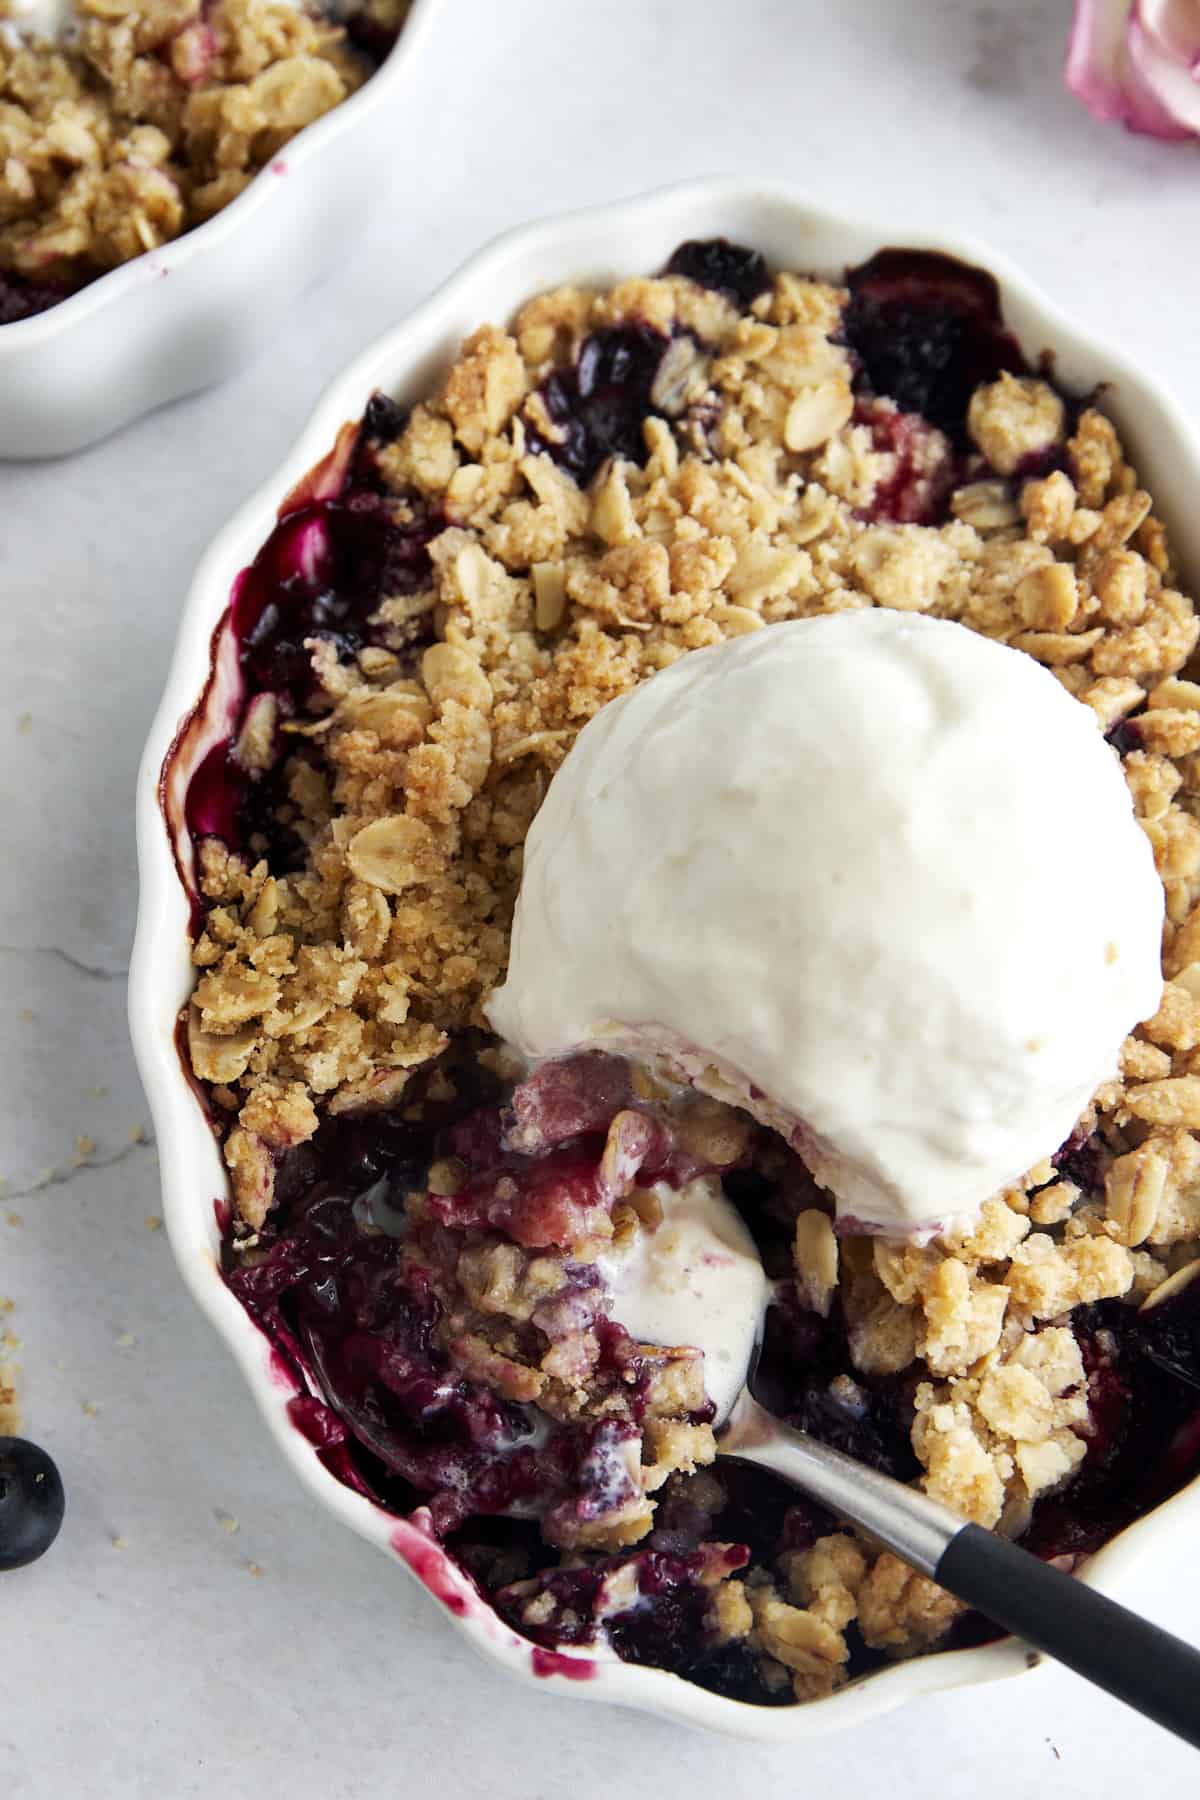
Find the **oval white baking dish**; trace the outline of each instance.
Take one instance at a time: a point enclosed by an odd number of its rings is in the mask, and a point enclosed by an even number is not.
[[[480,252],[411,316],[363,353],[325,392],[289,457],[214,540],[197,571],[182,614],[174,660],[141,764],[136,806],[141,898],[129,994],[131,1030],[157,1133],[166,1220],[181,1274],[243,1370],[276,1443],[308,1489],[333,1514],[418,1576],[474,1646],[520,1679],[548,1684],[575,1697],[615,1702],[742,1737],[793,1744],[887,1711],[923,1693],[1001,1679],[1034,1668],[1040,1659],[1013,1641],[917,1658],[868,1675],[826,1699],[790,1708],[760,1708],[710,1693],[668,1673],[626,1664],[594,1651],[564,1654],[539,1651],[504,1624],[430,1538],[336,1481],[287,1418],[291,1381],[281,1378],[270,1347],[218,1274],[219,1207],[227,1190],[221,1155],[176,1049],[176,1020],[194,982],[188,943],[189,903],[175,858],[190,862],[180,812],[188,774],[225,728],[221,669],[160,792],[163,765],[208,681],[212,646],[236,577],[267,538],[283,498],[330,451],[341,424],[358,418],[377,387],[407,401],[421,397],[468,332],[484,320],[505,320],[530,294],[566,281],[600,285],[660,267],[680,240],[723,234],[758,247],[773,264],[834,274],[890,243],[939,250],[988,268],[999,280],[1006,319],[1030,356],[1053,350],[1059,379],[1080,392],[1108,383],[1102,403],[1120,425],[1187,567],[1200,569],[1200,529],[1193,502],[1200,485],[1200,439],[1172,403],[1114,351],[1078,329],[1021,274],[977,242],[827,213],[786,190],[732,179],[691,184],[516,229]],[[1137,1565],[1200,1523],[1199,1481],[1107,1545],[1087,1566],[1086,1580],[1137,1606]]]

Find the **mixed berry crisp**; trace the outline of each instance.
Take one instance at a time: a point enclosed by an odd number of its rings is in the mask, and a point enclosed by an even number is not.
[[[303,0],[78,0],[61,36],[39,38],[25,22],[39,20],[16,0],[0,0],[0,326],[44,311],[104,272],[163,244],[217,213],[238,195],[296,133],[341,102],[377,69],[396,39],[411,0],[366,0],[341,23]]]
[[[196,867],[195,991],[181,1031],[230,1171],[225,1279],[295,1375],[294,1420],[329,1469],[439,1539],[513,1628],[544,1649],[593,1643],[760,1705],[819,1697],[888,1659],[986,1638],[987,1622],[768,1475],[717,1456],[703,1358],[693,1347],[640,1342],[623,1327],[605,1271],[656,1229],[689,1182],[717,1181],[752,1233],[774,1287],[759,1392],[778,1413],[1069,1568],[1200,1470],[1200,936],[1200,683],[1188,673],[1200,630],[1152,502],[1106,415],[1032,366],[1005,327],[991,277],[943,258],[888,249],[838,282],[769,267],[755,251],[721,241],[681,245],[663,273],[598,292],[562,286],[470,336],[440,383],[410,408],[379,394],[290,500],[233,594],[219,647],[241,670],[235,723],[193,775],[186,804]],[[483,1003],[504,974],[526,833],[577,732],[604,704],[695,649],[784,620],[871,606],[922,610],[1013,646],[1051,669],[1119,756],[1166,892],[1165,995],[1065,1144],[985,1205],[972,1231],[919,1244],[834,1231],[833,1206],[793,1148],[734,1107],[674,1088],[597,1049],[527,1070],[487,1032]],[[1052,897],[1073,870],[1047,866],[1036,874]]]

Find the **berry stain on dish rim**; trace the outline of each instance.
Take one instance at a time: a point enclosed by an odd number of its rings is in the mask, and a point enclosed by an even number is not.
[[[325,1109],[314,1133],[300,1108],[274,1143],[237,1125],[240,1222],[227,1237],[226,1277],[299,1388],[293,1419],[327,1467],[389,1510],[422,1513],[487,1606],[545,1658],[595,1643],[760,1705],[816,1696],[903,1653],[984,1640],[990,1629],[864,1548],[790,1488],[731,1462],[702,1467],[712,1413],[694,1355],[636,1343],[610,1315],[593,1264],[562,1254],[616,1217],[627,1235],[657,1228],[689,1181],[717,1182],[749,1227],[778,1292],[768,1320],[761,1395],[773,1409],[872,1465],[913,1480],[951,1448],[937,1407],[974,1419],[958,1449],[980,1456],[979,1490],[1034,1491],[1019,1529],[1041,1554],[1075,1560],[1188,1479],[1200,1457],[1196,1286],[1164,1280],[1159,1321],[1112,1291],[1133,1254],[1110,1239],[1066,1235],[1076,1210],[1096,1206],[1106,1186],[1136,1211],[1139,1147],[1070,1143],[1026,1193],[1027,1213],[987,1218],[995,1241],[926,1266],[834,1236],[827,1201],[793,1151],[742,1115],[644,1085],[624,1061],[594,1052],[525,1079],[459,1026],[374,1112]],[[208,892],[196,923],[221,925],[219,856],[249,848],[274,887],[304,879],[312,820],[297,797],[321,772],[329,704],[370,707],[377,694],[337,694],[338,670],[385,669],[403,697],[374,716],[400,747],[424,744],[430,700],[444,723],[472,711],[472,671],[431,638],[430,588],[496,581],[446,500],[483,447],[467,397],[515,378],[510,351],[477,333],[441,410],[405,411],[381,395],[281,509],[278,526],[238,585],[213,650],[236,659],[241,685],[227,733],[192,778],[186,815]],[[1050,656],[1072,625],[1064,582],[1046,575],[1057,514],[1094,474],[1103,432],[1085,403],[1029,376],[987,274],[930,254],[884,251],[847,277],[850,296],[824,322],[826,438],[810,442],[813,395],[803,380],[772,425],[804,472],[796,504],[833,495],[850,542],[879,552],[854,570],[872,600],[887,605],[888,555],[944,531],[1000,551],[1025,520],[1017,605],[1029,653]],[[578,509],[582,478],[607,561],[603,585],[576,574],[565,598],[551,558],[529,555],[535,631],[555,645],[570,603],[602,631],[639,641],[652,573],[618,557],[641,480],[673,480],[668,438],[701,483],[729,412],[755,406],[704,331],[754,330],[773,280],[756,253],[720,242],[681,246],[669,267],[685,283],[674,318],[653,311],[661,292],[646,283],[647,312],[574,325],[574,349],[517,394],[538,505]],[[1023,1297],[1038,1355],[986,1399],[938,1332],[953,1321],[956,1284],[985,1305],[960,1309],[959,1328],[985,1332],[1000,1268]],[[204,1020],[203,975],[191,1029],[192,1065],[208,1070],[215,1115],[236,1100],[247,1017]],[[1042,1457],[1073,1459],[1071,1486],[1014,1471],[1023,1439],[1000,1428],[1018,1387],[1053,1419]],[[1118,678],[1087,669],[1101,723],[1130,742],[1165,729]],[[539,1423],[534,1397],[576,1355],[587,1356],[593,1414]],[[1115,567],[1095,572],[1100,605],[1115,616],[1137,580],[1135,552],[1114,549]],[[754,601],[745,568],[723,622],[731,634],[773,599],[768,575]],[[819,319],[831,289],[790,276],[786,304]],[[447,1284],[470,1283],[464,1330],[449,1338]],[[1009,420],[966,417],[981,384]],[[401,480],[441,457],[442,493]],[[524,312],[531,347],[565,327]],[[1142,1085],[1170,1056],[1144,1043]],[[200,958],[206,970],[233,956],[217,936]],[[528,1359],[531,1335],[557,1362],[551,1375]],[[1044,1309],[1058,1280],[1072,1326]],[[295,1004],[268,973],[271,1008]],[[239,895],[247,912],[262,902],[263,882]],[[530,507],[510,525],[537,539]],[[425,835],[410,831],[405,853],[428,853]]]

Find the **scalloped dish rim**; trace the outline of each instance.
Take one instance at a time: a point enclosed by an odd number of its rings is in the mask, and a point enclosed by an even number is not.
[[[342,422],[358,418],[374,387],[415,397],[468,331],[487,318],[507,317],[522,299],[558,281],[600,282],[655,266],[685,237],[728,234],[801,268],[838,269],[891,242],[937,250],[986,267],[1000,283],[1006,319],[1030,354],[1051,348],[1062,380],[1083,387],[1106,384],[1105,404],[1125,429],[1192,570],[1200,568],[1200,525],[1190,525],[1186,492],[1200,490],[1200,438],[1167,396],[1117,353],[1075,325],[1002,257],[969,240],[821,209],[786,187],[724,177],[669,187],[630,200],[542,220],[507,233],[476,254],[411,315],[363,352],[327,387],[285,461],[220,532],[198,565],[181,618],[170,674],[141,760],[136,801],[140,906],[129,983],[130,1027],[158,1141],[165,1215],[174,1254],[185,1282],[241,1367],[275,1441],[307,1489],[334,1515],[416,1575],[475,1648],[519,1679],[762,1742],[796,1743],[862,1722],[926,1693],[1001,1679],[1036,1667],[1043,1659],[1015,1640],[919,1656],[866,1675],[825,1699],[783,1707],[756,1706],[709,1692],[665,1671],[620,1662],[609,1651],[541,1651],[504,1624],[432,1537],[339,1483],[287,1416],[295,1382],[219,1276],[218,1257],[225,1177],[218,1147],[176,1047],[176,1017],[191,987],[187,896],[163,807],[173,810],[159,773],[209,683],[211,652],[234,578],[269,535],[280,501],[330,450]],[[1084,1578],[1102,1591],[1137,1603],[1136,1565],[1154,1544],[1200,1520],[1200,1478],[1125,1531],[1089,1560]],[[188,734],[206,749],[221,725],[210,705],[205,731]]]

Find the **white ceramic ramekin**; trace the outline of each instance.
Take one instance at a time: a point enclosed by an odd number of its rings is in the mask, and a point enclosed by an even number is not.
[[[130,984],[130,1016],[135,1049],[157,1132],[167,1226],[181,1274],[242,1368],[274,1439],[303,1482],[332,1513],[421,1578],[475,1646],[513,1674],[580,1697],[621,1703],[747,1738],[795,1742],[864,1720],[922,1693],[999,1679],[1032,1668],[1039,1659],[1014,1642],[917,1658],[869,1675],[829,1698],[806,1705],[768,1710],[710,1694],[677,1677],[586,1653],[546,1656],[502,1623],[429,1537],[336,1482],[287,1418],[291,1381],[281,1376],[269,1345],[219,1279],[217,1212],[227,1190],[221,1156],[175,1048],[176,1020],[193,984],[188,948],[189,905],[173,852],[190,859],[180,828],[180,804],[188,772],[225,728],[223,695],[233,662],[222,657],[202,714],[190,722],[171,780],[160,790],[164,762],[210,677],[210,656],[235,578],[272,530],[278,506],[298,480],[326,456],[342,423],[357,419],[376,387],[409,401],[425,393],[470,330],[484,320],[505,321],[530,294],[566,281],[606,285],[623,276],[657,270],[680,240],[723,234],[760,248],[774,265],[836,274],[889,242],[940,250],[989,268],[1000,281],[1006,318],[1030,356],[1051,349],[1061,381],[1080,392],[1107,382],[1103,404],[1121,427],[1186,563],[1200,570],[1200,527],[1193,500],[1200,487],[1200,440],[1177,410],[1122,358],[1079,331],[1020,274],[980,245],[887,224],[833,217],[788,192],[733,179],[679,187],[519,229],[484,249],[413,315],[365,352],[328,388],[288,459],[221,532],[199,566],[183,612],[175,657],[141,765],[137,798],[140,905]],[[1200,1521],[1200,1483],[1196,1483],[1105,1547],[1088,1565],[1087,1581],[1137,1604],[1136,1563]]]
[[[330,268],[340,251],[352,245],[382,189],[370,172],[380,167],[397,138],[397,116],[438,0],[415,0],[395,46],[377,72],[355,94],[293,138],[237,199],[213,218],[169,243],[113,270],[42,314],[0,327],[0,460],[42,459],[80,449],[156,407],[224,379],[251,357],[306,288]]]

